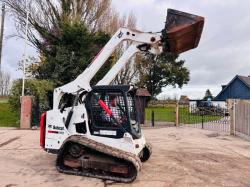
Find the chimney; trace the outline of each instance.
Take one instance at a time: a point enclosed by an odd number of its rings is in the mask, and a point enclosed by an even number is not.
[[[221,88],[222,86],[222,90],[228,85],[222,85]]]

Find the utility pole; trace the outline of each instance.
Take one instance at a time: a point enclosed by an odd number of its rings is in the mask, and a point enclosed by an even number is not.
[[[4,27],[5,13],[5,5],[3,2],[2,6],[2,10],[1,21],[1,28],[0,33],[1,31],[0,36],[0,70],[1,72],[1,68],[2,54],[3,40]]]

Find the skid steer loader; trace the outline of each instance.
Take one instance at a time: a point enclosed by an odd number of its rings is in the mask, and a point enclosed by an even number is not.
[[[73,81],[54,90],[53,101],[53,109],[42,114],[40,121],[40,144],[45,151],[57,154],[56,166],[59,172],[69,174],[93,177],[122,182],[131,182],[135,180],[142,166],[142,162],[148,161],[152,151],[151,147],[146,141],[138,121],[138,112],[135,105],[136,89],[133,85],[109,85],[116,76],[124,67],[130,58],[136,53],[152,53],[157,55],[167,52],[178,54],[197,47],[201,36],[205,18],[175,10],[169,8],[165,27],[161,33],[143,32],[126,28],[120,28],[94,59],[92,63]],[[131,45],[128,48],[116,63],[102,79],[98,82],[96,86],[90,87],[90,81],[117,47],[122,41],[131,41]]]

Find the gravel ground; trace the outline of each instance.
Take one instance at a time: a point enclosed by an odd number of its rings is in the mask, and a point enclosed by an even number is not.
[[[39,147],[39,131],[35,130],[19,130],[4,128],[0,128],[0,186],[6,187],[23,186],[56,186],[61,187],[100,186],[147,186],[151,187],[166,186],[250,186],[250,142],[239,138],[220,134],[210,131],[203,130],[185,127],[181,128],[170,127],[168,128],[144,129],[144,134],[153,146],[153,154],[149,161],[145,163],[137,179],[131,184],[114,183],[111,181],[105,181],[93,178],[74,176],[58,173],[55,167],[55,162],[56,156],[45,152]]]

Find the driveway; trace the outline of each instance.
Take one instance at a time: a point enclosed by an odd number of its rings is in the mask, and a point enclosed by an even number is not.
[[[6,187],[23,186],[56,186],[60,187],[101,186],[152,186],[156,187],[161,186],[250,186],[250,142],[239,138],[199,129],[184,127],[175,128],[174,126],[167,128],[156,128],[154,129],[148,128],[143,131],[146,137],[153,146],[153,154],[149,161],[145,163],[137,179],[131,184],[114,183],[111,181],[104,181],[99,179],[75,176],[58,173],[55,167],[55,162],[56,156],[45,152],[39,147],[39,131],[35,130],[19,130],[4,128],[0,128],[0,186]]]

